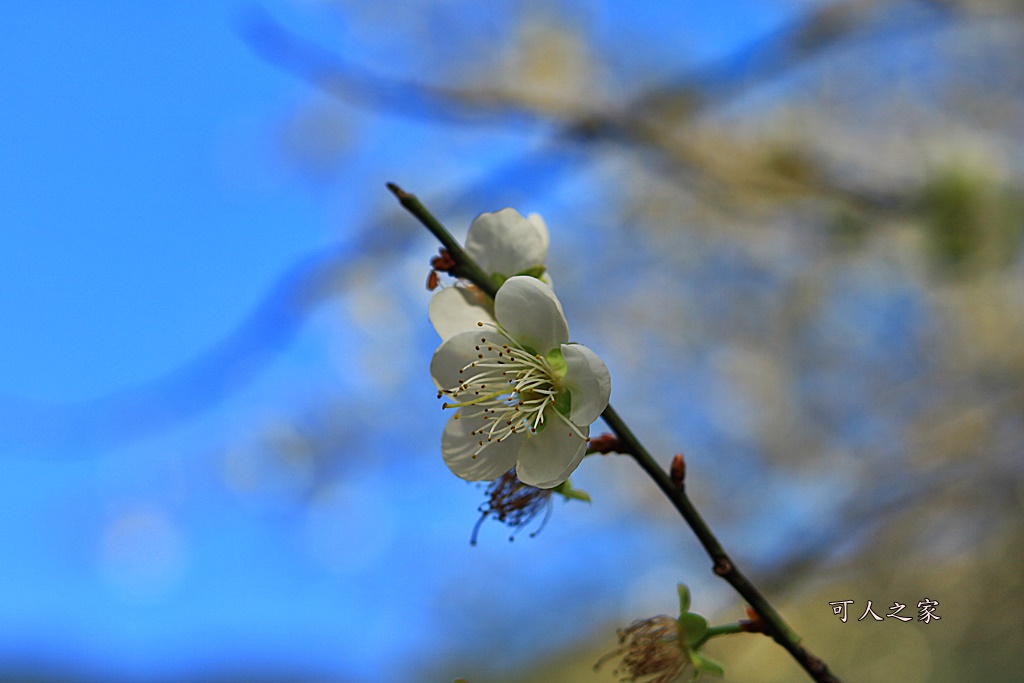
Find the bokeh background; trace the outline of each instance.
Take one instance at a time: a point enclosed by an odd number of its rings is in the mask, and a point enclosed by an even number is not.
[[[426,318],[426,276],[437,245],[383,188],[390,180],[415,193],[459,236],[476,213],[508,206],[544,214],[552,234],[549,266],[575,338],[601,353],[613,373],[613,404],[663,463],[685,451],[690,492],[737,561],[844,681],[1019,681],[1023,670],[1024,458],[1024,9],[1013,0],[661,2],[271,1],[256,2],[0,4],[0,207],[0,681],[332,681],[612,681],[614,664],[591,670],[629,621],[676,610],[675,582],[690,584],[696,609],[719,623],[743,618],[742,603],[711,571],[697,542],[628,458],[590,457],[572,479],[594,503],[556,503],[541,534],[538,519],[517,534],[489,519],[469,546],[485,490],[452,477],[438,455],[443,415],[426,369],[437,340]],[[763,636],[740,635],[710,645],[732,682],[802,680],[800,669]],[[937,599],[940,622],[855,621],[870,599],[876,611]],[[855,600],[845,625],[827,603]]]

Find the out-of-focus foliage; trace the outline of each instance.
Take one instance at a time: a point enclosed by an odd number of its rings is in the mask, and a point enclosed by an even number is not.
[[[954,169],[939,172],[924,185],[920,202],[925,216],[925,227],[932,251],[932,257],[938,267],[968,276],[1011,265],[1019,250],[1024,227],[1024,197],[1021,190],[1008,188],[1001,184],[998,178],[990,178],[984,170]]]

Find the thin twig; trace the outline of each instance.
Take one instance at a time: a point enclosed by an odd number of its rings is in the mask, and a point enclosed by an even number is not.
[[[619,439],[620,452],[630,455],[669,499],[698,538],[713,562],[713,572],[731,585],[746,601],[764,624],[764,631],[789,653],[817,683],[839,683],[839,679],[832,674],[825,662],[811,653],[799,643],[799,638],[765,597],[739,569],[726,552],[686,494],[682,477],[678,478],[678,483],[659,465],[612,407],[608,405],[602,414],[602,418]],[[406,192],[392,182],[386,186],[399,200],[401,204],[435,236],[456,262],[459,273],[493,298],[497,290],[496,285],[465,252],[443,225],[424,207],[414,195]]]
[[[441,243],[456,263],[454,273],[471,281],[491,298],[493,299],[497,291],[497,286],[464,250],[458,242],[447,230],[418,200],[415,195],[407,193],[394,183],[388,183],[387,187],[398,199],[402,206],[420,221]]]
[[[799,644],[799,637],[757,588],[738,568],[735,563],[725,551],[703,518],[685,493],[685,486],[676,486],[668,474],[654,459],[613,408],[610,404],[601,416],[620,440],[624,452],[634,458],[677,509],[713,561],[712,571],[731,585],[749,604],[765,624],[765,631],[780,645],[788,651],[815,681],[836,683],[840,680],[834,676],[824,662]]]

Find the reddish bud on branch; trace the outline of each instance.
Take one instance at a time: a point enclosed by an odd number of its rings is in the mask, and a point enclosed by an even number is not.
[[[753,633],[767,633],[766,625],[755,610],[747,604],[745,610],[749,620],[742,620],[739,622],[743,631]]]
[[[439,251],[439,255],[431,259],[431,265],[434,270],[444,272],[450,272],[457,264],[446,249],[442,248]]]
[[[430,263],[432,268],[428,276],[426,284],[428,291],[434,291],[439,285],[439,281],[438,272],[453,274],[457,264],[446,249],[440,248],[439,255],[432,258]]]
[[[670,469],[670,477],[676,488],[681,490],[683,487],[686,471],[685,461],[682,452],[674,456]]]
[[[604,455],[611,453],[615,453],[622,452],[621,448],[621,444],[618,438],[612,434],[608,433],[604,433],[589,440],[588,453],[598,453]]]

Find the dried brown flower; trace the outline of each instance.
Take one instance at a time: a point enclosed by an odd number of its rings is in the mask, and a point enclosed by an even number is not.
[[[595,665],[596,670],[609,659],[621,656],[621,662],[614,672],[623,676],[620,681],[651,683],[673,683],[679,680],[688,667],[690,662],[680,645],[676,619],[665,615],[661,615],[636,621],[626,628],[618,630],[620,647],[600,659]]]
[[[476,545],[478,531],[485,519],[490,516],[514,529],[509,541],[514,540],[515,534],[543,511],[545,516],[537,529],[529,534],[535,537],[545,526],[550,516],[553,489],[542,489],[524,484],[517,478],[514,468],[488,485],[487,491],[488,499],[478,509],[482,515],[474,527],[471,538],[471,544]]]

